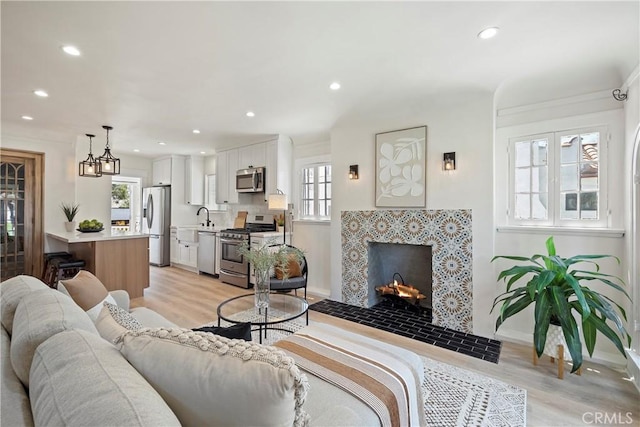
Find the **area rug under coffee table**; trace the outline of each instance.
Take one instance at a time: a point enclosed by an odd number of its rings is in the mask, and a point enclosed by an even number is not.
[[[425,399],[425,413],[428,426],[436,427],[471,426],[481,426],[492,427],[505,426],[513,427],[526,425],[526,390],[480,374],[430,359],[422,356],[425,372],[425,378],[422,388]],[[274,330],[268,332],[267,337],[262,344],[269,345],[292,334]],[[300,318],[286,324],[287,330],[298,331],[306,326]],[[253,341],[258,342],[258,332],[254,331]],[[223,321],[221,326],[230,326]]]

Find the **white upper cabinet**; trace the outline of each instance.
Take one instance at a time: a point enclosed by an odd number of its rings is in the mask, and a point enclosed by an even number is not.
[[[172,160],[170,156],[166,158],[164,158],[153,160],[152,171],[152,185],[171,185]]]
[[[238,148],[238,169],[245,169],[251,167],[264,167],[266,164],[266,143],[260,143],[251,145]]]
[[[185,203],[192,205],[204,205],[204,157],[200,156],[189,156],[185,162]]]
[[[287,195],[288,200],[292,200],[292,163],[293,149],[291,139],[285,136],[281,135],[277,139],[266,142],[266,173],[265,200],[269,196],[267,195],[276,193],[277,188]]]
[[[216,176],[217,180],[216,203],[221,204],[238,203],[238,194],[235,188],[235,179],[238,168],[238,149],[233,149],[229,150],[218,152],[216,160]]]

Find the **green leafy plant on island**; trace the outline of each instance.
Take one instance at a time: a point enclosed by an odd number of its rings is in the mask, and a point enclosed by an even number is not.
[[[572,373],[578,370],[582,364],[582,344],[578,325],[572,312],[576,312],[581,322],[584,343],[590,356],[593,355],[598,331],[613,343],[626,359],[621,337],[626,336],[628,346],[631,342],[631,337],[624,327],[622,318],[626,321],[626,312],[622,307],[610,298],[583,285],[584,282],[596,281],[604,284],[620,292],[631,300],[624,288],[624,281],[618,277],[600,272],[600,265],[592,260],[611,258],[621,263],[617,257],[610,255],[578,255],[568,258],[557,256],[553,236],[546,240],[547,255],[536,254],[529,258],[518,256],[495,256],[491,262],[501,258],[515,261],[528,262],[528,265],[517,265],[499,273],[498,280],[504,280],[507,284],[506,291],[494,300],[491,312],[501,303],[500,314],[496,321],[496,331],[505,320],[534,303],[534,345],[538,357],[543,354],[549,324],[555,324],[561,327],[573,362]],[[584,270],[576,268],[577,263],[587,263],[595,266],[595,271]],[[613,328],[606,322],[611,321]],[[526,284],[520,284],[526,280]]]
[[[79,204],[71,203],[68,204],[63,202],[60,206],[68,222],[73,222],[75,218],[79,211]]]

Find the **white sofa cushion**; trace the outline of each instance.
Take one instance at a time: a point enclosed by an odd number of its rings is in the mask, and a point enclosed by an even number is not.
[[[44,342],[36,351],[30,373],[31,381],[30,390],[31,404],[36,425],[51,426],[180,426],[179,421],[158,394],[124,358],[116,348],[99,337],[80,330],[70,330],[58,334]]]
[[[95,325],[100,335],[106,340],[113,344],[115,344],[121,336],[129,330],[138,330],[142,328],[142,326],[138,320],[129,313],[115,305],[105,302],[101,311],[96,320]]]
[[[37,278],[25,275],[21,275],[5,280],[0,286],[0,313],[1,323],[10,335],[12,334],[13,322],[15,311],[21,299],[26,295],[35,290],[49,289],[49,287]]]
[[[4,327],[0,327],[0,366],[1,374],[0,407],[1,421],[2,425],[11,426],[34,426],[28,394],[11,366],[10,354],[10,339],[8,333]]]
[[[218,425],[233,426],[281,426],[304,425],[309,420],[302,407],[308,387],[306,376],[300,372],[292,358],[275,348],[241,340],[232,340],[212,334],[177,328],[169,329],[158,328],[126,333],[123,337],[122,352],[128,360],[160,394],[172,409],[182,424],[186,426]]]
[[[13,333],[11,341],[11,362],[15,372],[25,386],[29,387],[29,372],[34,352],[39,345],[52,336],[62,331],[70,329],[82,329],[98,336],[98,333],[93,323],[83,310],[79,307],[67,296],[52,289],[48,288],[43,290],[34,291],[22,298],[16,310],[13,325]]]
[[[156,312],[145,307],[139,307],[131,309],[130,314],[140,322],[144,327],[149,328],[156,328],[160,327],[169,328],[174,328],[179,326],[177,325]]]

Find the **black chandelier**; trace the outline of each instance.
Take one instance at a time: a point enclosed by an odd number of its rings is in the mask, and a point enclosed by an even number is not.
[[[105,129],[107,133],[106,140],[106,146],[103,155],[97,158],[101,165],[101,171],[102,175],[116,175],[120,174],[120,159],[115,157],[111,154],[109,142],[109,131],[114,128],[110,126],[102,125],[103,129]]]
[[[96,136],[91,134],[86,134],[87,137],[89,137],[90,148],[89,153],[87,159],[79,163],[79,176],[88,177],[98,177],[102,176],[101,164],[98,160],[93,157],[92,150],[92,138]]]

